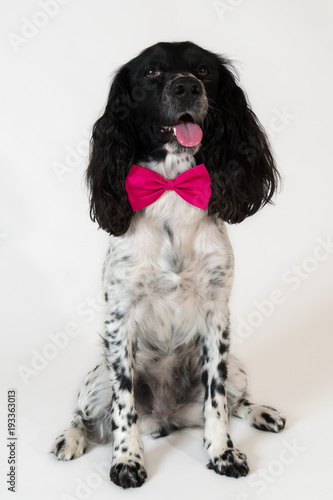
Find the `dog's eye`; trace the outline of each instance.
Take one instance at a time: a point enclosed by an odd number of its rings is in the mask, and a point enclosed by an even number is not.
[[[205,65],[201,65],[197,68],[197,72],[199,76],[207,76],[209,74],[209,70],[207,66]]]
[[[154,78],[160,75],[160,71],[154,67],[149,67],[145,72],[145,76],[148,78]]]

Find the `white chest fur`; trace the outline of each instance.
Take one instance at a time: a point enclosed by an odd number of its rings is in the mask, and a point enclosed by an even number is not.
[[[154,345],[163,346],[169,350],[174,349],[194,338],[200,328],[200,321],[207,321],[208,312],[224,305],[228,301],[233,274],[233,256],[223,221],[208,216],[207,212],[188,204],[174,192],[168,191],[152,205],[134,215],[129,231],[123,237],[111,238],[111,247],[105,264],[104,283],[111,308],[121,308],[121,314],[129,314],[136,326],[138,337],[142,336]],[[193,166],[193,160],[172,162],[169,157],[168,162],[152,166],[166,177],[172,178]]]

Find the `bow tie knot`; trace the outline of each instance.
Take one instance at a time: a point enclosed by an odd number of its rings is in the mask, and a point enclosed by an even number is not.
[[[167,183],[166,186],[166,190],[174,190],[174,180],[171,179],[171,180],[166,179]]]
[[[173,190],[187,202],[201,209],[206,210],[211,196],[210,177],[204,165],[205,164],[201,164],[182,173],[175,178],[170,180],[151,170],[137,165],[132,166],[125,182],[125,188],[127,192],[129,201],[134,211],[139,210],[153,203],[163,195],[166,190]]]

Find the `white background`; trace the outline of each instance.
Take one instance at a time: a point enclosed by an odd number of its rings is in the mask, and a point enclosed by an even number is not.
[[[216,498],[230,500],[332,499],[332,309],[333,234],[332,159],[332,3],[328,0],[227,0],[223,1],[79,0],[44,0],[4,0],[1,5],[1,179],[0,191],[1,313],[1,392],[0,489],[2,498],[63,500],[125,498]],[[228,228],[236,259],[236,272],[231,304],[234,341],[233,349],[249,368],[252,399],[279,407],[289,417],[285,432],[277,435],[256,431],[238,419],[231,422],[232,436],[237,446],[248,456],[251,475],[238,480],[218,476],[204,468],[207,461],[200,430],[182,432],[154,442],[145,440],[148,481],[140,490],[123,491],[108,481],[110,454],[109,446],[96,448],[75,462],[61,463],[47,453],[53,440],[69,423],[80,380],[100,355],[99,335],[103,328],[103,310],[100,291],[101,268],[108,237],[90,221],[84,175],[87,164],[88,136],[105,103],[113,71],[147,46],[157,42],[190,40],[234,60],[255,112],[268,131],[285,184],[275,203],[238,226]],[[7,389],[17,390],[17,496],[7,491]]]

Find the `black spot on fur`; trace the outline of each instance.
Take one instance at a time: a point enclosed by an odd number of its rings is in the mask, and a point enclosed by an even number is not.
[[[132,392],[132,382],[130,378],[124,375],[122,375],[119,380],[120,384],[120,389],[123,390],[127,390],[128,392]]]
[[[227,352],[228,348],[228,346],[224,343],[221,341],[219,343],[219,351],[221,355],[223,355]]]
[[[274,424],[276,423],[275,419],[270,415],[267,413],[263,412],[262,414],[261,412],[261,416],[267,423]]]
[[[210,391],[211,389],[211,399],[214,399],[215,398],[216,392],[217,382],[215,378],[213,378],[211,384]]]
[[[205,364],[209,362],[208,350],[206,345],[203,345],[202,350],[202,354],[199,360],[202,366]]]
[[[125,316],[125,314],[123,313],[118,312],[120,311],[116,311],[115,314],[115,319],[119,321],[120,320],[122,320]]]
[[[225,394],[225,388],[222,384],[218,384],[216,388],[216,391],[221,395],[225,396],[226,392]]]
[[[55,452],[56,450],[56,454],[57,456],[63,446],[65,445],[65,439],[61,440],[57,445],[56,448]]]
[[[227,366],[226,362],[222,360],[218,365],[218,367],[217,367],[220,378],[222,378],[222,380],[225,380],[227,377]]]
[[[111,425],[112,431],[114,431],[118,429],[119,427],[112,418]]]
[[[120,357],[118,358],[112,363],[112,367],[115,372],[117,372],[122,365],[123,363]]]
[[[110,350],[110,345],[111,345],[110,341],[106,338],[105,337],[102,339],[103,341],[104,346],[108,352],[109,348]]]
[[[127,422],[129,427],[130,427],[137,422],[138,418],[138,417],[137,413],[127,413]]]
[[[205,402],[208,398],[209,393],[208,390],[208,371],[206,370],[204,370],[202,374],[201,379],[203,385],[205,389]]]
[[[222,334],[223,339],[228,339],[229,337],[229,329],[225,329]]]

